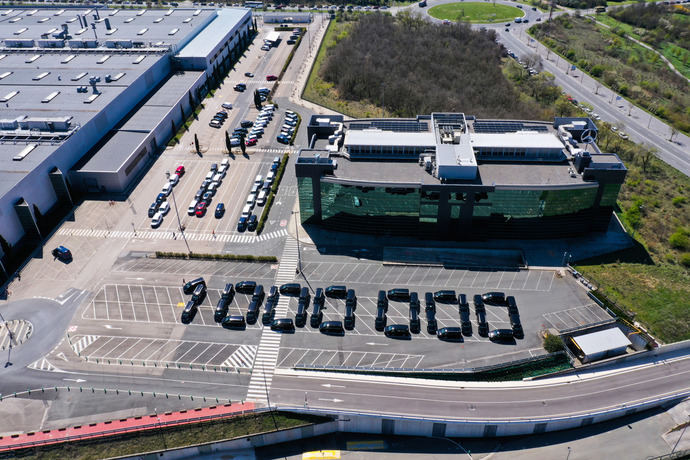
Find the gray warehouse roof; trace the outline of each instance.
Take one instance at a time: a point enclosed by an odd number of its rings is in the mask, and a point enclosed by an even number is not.
[[[250,17],[250,10],[243,8],[225,8],[217,10],[215,19],[197,35],[183,48],[178,53],[178,57],[207,57],[213,50],[221,38],[225,36],[229,31],[238,25],[245,16]]]
[[[618,327],[612,328],[596,332],[575,337],[572,338],[577,344],[586,356],[629,346],[632,344]]]

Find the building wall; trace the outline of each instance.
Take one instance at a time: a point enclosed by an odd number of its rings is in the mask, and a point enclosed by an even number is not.
[[[365,233],[412,235],[424,234],[433,238],[450,239],[501,238],[542,238],[572,236],[593,231],[605,231],[609,222],[616,191],[612,189],[607,192],[607,206],[598,206],[599,185],[595,183],[569,188],[547,188],[540,190],[524,190],[472,185],[398,186],[369,184],[359,185],[341,182],[333,178],[298,177],[301,222],[321,225],[335,230]]]

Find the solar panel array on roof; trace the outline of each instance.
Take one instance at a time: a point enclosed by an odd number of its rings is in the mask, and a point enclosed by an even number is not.
[[[424,132],[428,131],[428,124],[415,121],[373,121],[365,123],[354,123],[350,124],[349,129],[354,130],[360,130],[372,128],[378,128],[385,131],[404,132]]]
[[[531,131],[548,132],[548,127],[541,125],[529,125],[525,126],[524,123],[508,121],[476,121],[474,124],[474,132],[479,133],[508,133],[526,130]]]

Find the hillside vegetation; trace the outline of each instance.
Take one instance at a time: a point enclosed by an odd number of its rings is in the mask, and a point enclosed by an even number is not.
[[[543,110],[538,104],[520,97],[519,93],[502,73],[501,64],[502,49],[494,42],[495,34],[491,31],[478,32],[463,24],[443,25],[433,24],[418,17],[402,13],[395,17],[383,14],[370,14],[362,16],[333,40],[331,47],[326,49],[317,75],[327,84],[319,85],[323,90],[332,90],[334,99],[364,103],[379,108],[385,104],[385,110],[390,116],[407,117],[434,112],[458,111],[483,117],[538,119],[543,118]]]
[[[595,78],[640,106],[662,118],[677,129],[690,134],[690,93],[687,80],[671,71],[663,60],[653,51],[645,48],[621,36],[619,30],[606,28],[595,24],[592,20],[576,16],[562,15],[551,21],[530,27],[530,32],[543,43]]]

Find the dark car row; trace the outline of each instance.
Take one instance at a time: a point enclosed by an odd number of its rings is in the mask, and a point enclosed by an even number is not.
[[[308,319],[310,327],[330,335],[341,335],[355,327],[357,302],[355,290],[342,285],[332,285],[325,289],[317,288],[312,298],[308,287],[303,287],[298,283],[289,283],[279,286],[271,286],[267,296],[262,285],[252,281],[241,281],[235,284],[228,283],[222,292],[214,313],[214,320],[227,329],[244,330],[247,324],[253,324],[258,321],[260,312],[262,324],[280,332],[294,332],[295,327],[305,327]],[[469,305],[464,294],[457,295],[451,290],[424,293],[427,332],[445,341],[463,341],[463,337],[472,335]],[[421,331],[420,311],[421,305],[417,293],[404,289],[397,288],[387,291],[379,291],[374,326],[377,331],[382,331],[389,338],[407,339]],[[479,334],[494,341],[510,341],[524,336],[515,300],[512,296],[506,297],[501,293],[492,292],[482,295],[475,295],[473,299]],[[205,295],[205,282],[200,278],[186,284],[183,288],[184,294],[192,294],[192,299],[182,313],[182,323],[190,323],[196,313],[196,307]],[[512,329],[498,329],[490,331],[486,318],[485,303],[507,306]],[[438,328],[436,317],[436,302],[446,304],[458,304],[462,327],[448,327]],[[409,324],[387,324],[388,300],[409,302]],[[322,321],[326,297],[345,300],[345,312],[343,321]],[[280,295],[299,298],[294,321],[290,318],[275,318],[275,311]],[[227,315],[230,305],[236,292],[252,295],[246,315]],[[310,302],[313,307],[309,314]]]

